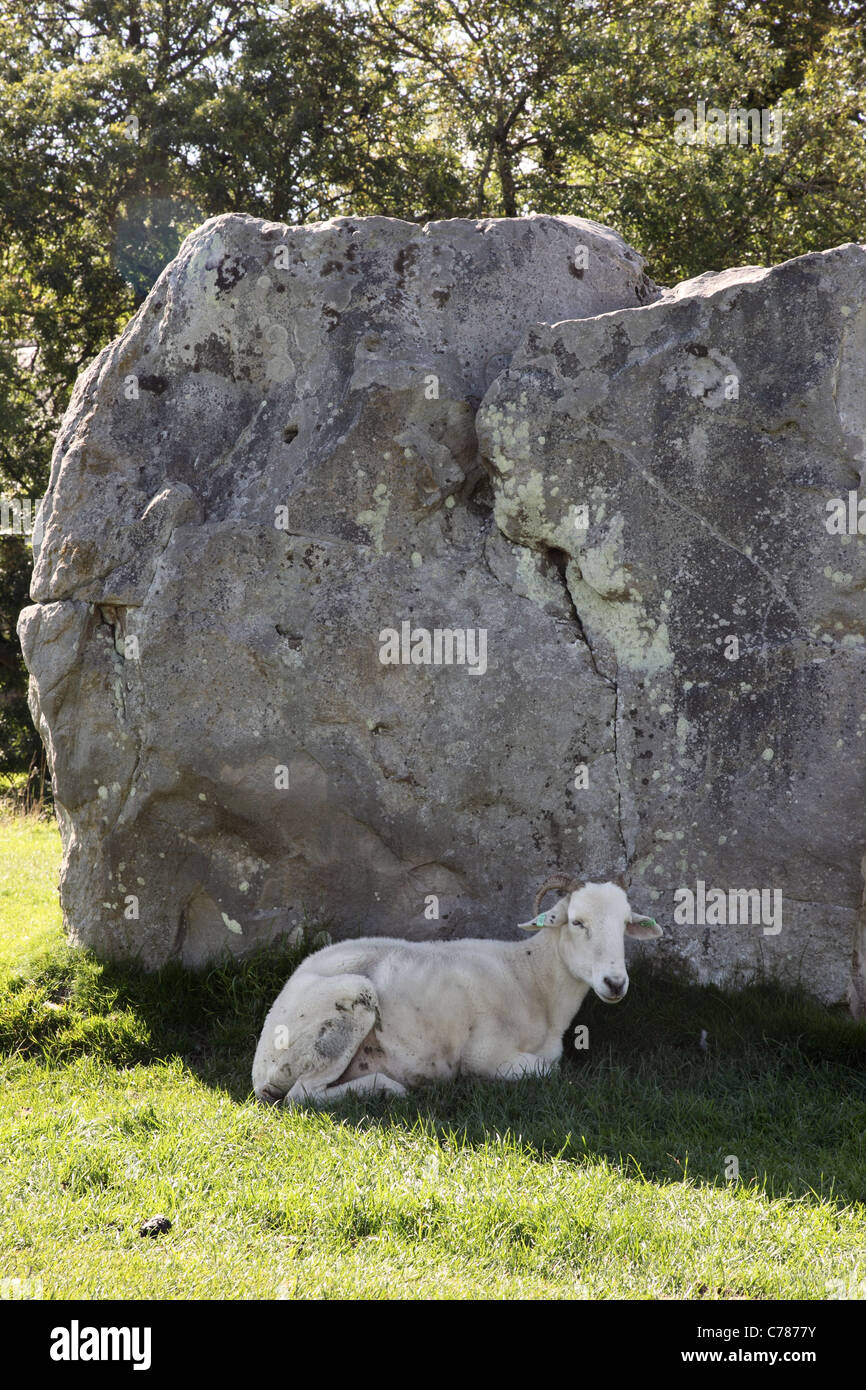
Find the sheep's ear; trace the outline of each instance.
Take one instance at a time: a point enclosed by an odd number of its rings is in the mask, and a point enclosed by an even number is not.
[[[650,917],[634,914],[626,923],[626,934],[636,939],[654,939],[663,936],[663,929]]]
[[[569,898],[561,898],[548,912],[540,914],[529,922],[518,924],[520,930],[535,931],[547,927],[561,927],[567,920]]]

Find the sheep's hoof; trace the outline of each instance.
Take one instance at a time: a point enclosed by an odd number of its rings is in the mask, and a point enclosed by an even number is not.
[[[270,1105],[275,1105],[280,1103],[284,1098],[284,1093],[276,1090],[268,1086],[263,1086],[260,1090],[256,1092],[256,1098],[262,1103]]]

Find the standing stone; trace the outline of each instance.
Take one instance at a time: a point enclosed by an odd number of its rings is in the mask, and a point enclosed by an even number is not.
[[[607,313],[657,297],[638,257],[611,231],[576,218],[442,222],[420,227],[387,218],[343,219],[300,229],[229,215],[212,220],[189,237],[121,338],[106,348],[78,384],[57,441],[29,607],[19,622],[34,715],[49,751],[63,841],[62,902],[71,937],[109,955],[133,952],[151,967],[173,958],[192,964],[250,949],[311,915],[330,914],[337,934],[504,934],[525,914],[536,882],[561,863],[605,877],[620,856],[613,734],[614,690],[595,668],[554,558],[506,540],[495,528],[474,429],[476,407],[531,322]],[[382,664],[388,628],[401,636],[445,630],[440,664]],[[443,664],[467,635],[473,664]],[[574,767],[589,764],[590,789],[573,790]]]
[[[19,622],[34,715],[49,752],[64,847],[61,895],[70,936],[107,954],[195,964],[258,946],[309,917],[329,916],[334,935],[511,935],[550,869],[604,881],[622,872],[634,906],[663,922],[666,948],[697,980],[740,983],[768,973],[866,1012],[866,936],[863,931],[865,574],[858,508],[866,424],[866,249],[851,245],[777,266],[702,276],[663,294],[644,277],[641,259],[611,231],[573,217],[412,225],[381,217],[294,228],[232,215],[211,220],[190,237],[125,332],[80,379],[58,438],[29,607]]]

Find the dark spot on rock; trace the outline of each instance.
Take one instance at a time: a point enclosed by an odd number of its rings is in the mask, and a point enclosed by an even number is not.
[[[139,376],[138,384],[141,389],[160,395],[167,389],[168,383],[165,377],[156,375]]]
[[[341,270],[344,264],[340,261],[334,259],[326,261],[320,272],[320,276],[325,276],[336,270]]]
[[[569,259],[569,273],[576,278],[581,279],[584,277],[584,269],[579,268]]]
[[[288,629],[279,624],[276,624],[276,630],[279,635],[287,639],[289,647],[294,650],[299,650],[303,641],[303,637],[292,632]]]
[[[232,369],[231,348],[229,343],[214,333],[210,333],[206,339],[196,344],[195,349],[195,356],[192,368],[194,372],[208,370],[220,375],[232,376]]]
[[[291,424],[284,429],[283,436],[285,442],[292,443],[297,436],[299,431],[298,426]]]
[[[699,344],[688,344],[686,350],[693,355],[700,357],[707,357],[709,351],[706,346]]]
[[[246,273],[244,268],[240,261],[224,257],[216,267],[216,280],[219,291],[224,292],[230,291]]]
[[[322,311],[323,315],[328,316],[332,321],[329,325],[327,331],[330,332],[340,321],[340,314],[336,309],[329,305],[324,305]]]
[[[447,303],[450,298],[450,290],[441,289],[433,292],[432,297],[437,306],[442,307]]]
[[[409,245],[401,249],[394,261],[394,269],[401,278],[412,268],[418,258],[419,252],[417,246],[413,245]]]
[[[561,339],[557,338],[553,345],[553,353],[560,370],[565,377],[577,377],[582,371],[580,360],[576,354],[568,352]]]

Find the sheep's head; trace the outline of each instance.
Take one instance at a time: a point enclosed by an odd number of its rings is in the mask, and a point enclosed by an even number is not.
[[[559,951],[570,973],[590,985],[598,997],[607,1003],[619,1002],[626,994],[629,982],[624,957],[625,935],[640,939],[653,939],[662,936],[662,930],[653,919],[634,913],[623,889],[612,883],[582,883],[561,874],[545,881],[536,896],[534,921],[521,925],[524,930],[550,929],[559,930]],[[540,914],[541,903],[549,892],[564,892],[549,911]]]

